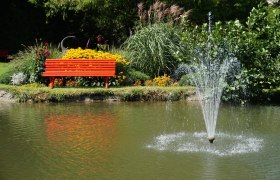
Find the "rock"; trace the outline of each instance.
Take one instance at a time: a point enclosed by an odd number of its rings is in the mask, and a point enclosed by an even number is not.
[[[0,102],[18,102],[18,100],[14,98],[13,98],[11,94],[6,92],[7,91],[0,90]]]

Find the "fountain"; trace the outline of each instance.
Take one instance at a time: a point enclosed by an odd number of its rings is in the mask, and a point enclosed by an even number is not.
[[[223,88],[225,87],[225,79],[231,66],[236,59],[223,42],[220,42],[221,44],[214,43],[212,40],[211,29],[211,12],[209,12],[208,17],[209,22],[208,29],[208,42],[204,45],[198,45],[194,50],[192,55],[195,63],[189,67],[191,78],[196,87],[196,91],[202,110],[203,116],[205,123],[209,142],[212,143],[215,139],[215,132],[218,113],[219,106],[221,98]]]

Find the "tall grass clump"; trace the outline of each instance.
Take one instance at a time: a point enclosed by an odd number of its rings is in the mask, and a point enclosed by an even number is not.
[[[139,26],[135,33],[127,39],[123,45],[123,49],[128,52],[128,57],[126,58],[130,60],[130,66],[150,76],[158,76],[166,74],[171,74],[176,68],[178,64],[177,60],[174,56],[175,52],[185,51],[184,50],[180,43],[180,34],[182,30],[181,25],[188,16],[190,11],[185,12],[180,6],[173,5],[169,7],[166,4],[159,1],[157,1],[146,10],[143,3],[139,3],[138,6]]]
[[[150,76],[154,76],[163,75],[164,73],[169,74],[176,68],[178,62],[174,56],[174,52],[181,51],[179,29],[173,27],[163,23],[157,23],[143,28],[138,31],[128,39],[123,45],[124,49],[128,52],[128,58],[130,61],[130,66],[145,73]]]

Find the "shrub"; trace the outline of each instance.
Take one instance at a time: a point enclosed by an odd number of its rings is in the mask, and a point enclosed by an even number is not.
[[[171,80],[170,76],[169,76],[165,74],[162,76],[155,77],[153,80],[146,80],[145,83],[146,86],[167,86],[171,85]]]
[[[62,56],[62,52],[56,47],[53,47],[50,43],[50,45],[44,44],[46,43],[36,41],[36,43],[32,46],[26,46],[24,50],[18,52],[18,53],[13,56],[15,58],[9,63],[8,67],[8,71],[6,72],[0,76],[0,83],[9,84],[11,80],[11,76],[16,73],[20,72],[24,73],[27,77],[27,81],[31,82],[35,82],[38,78],[36,78],[34,73],[37,72],[36,76],[40,75],[40,71],[42,71],[43,62],[39,63],[37,62],[39,62],[37,58],[39,58],[38,54],[39,52],[43,52],[45,53],[46,48],[45,46],[47,45],[47,49],[49,53],[49,58],[59,58]],[[40,77],[39,79],[42,80]]]
[[[171,81],[171,80],[170,76],[169,76],[165,74],[163,76],[159,76],[154,78],[153,81],[156,86],[166,86],[170,85]]]
[[[46,57],[47,59],[50,55],[50,53],[48,49],[48,43],[44,43],[43,45],[37,45],[35,49],[36,55],[35,61],[33,61],[30,68],[31,70],[30,79],[29,77],[30,82],[43,82],[42,72],[43,73],[45,68],[45,66],[44,68]]]
[[[24,73],[20,72],[18,73],[13,74],[13,76],[11,78],[11,84],[16,85],[21,85],[25,83],[26,81],[26,75]]]
[[[191,76],[188,74],[184,74],[186,75],[183,75],[180,79],[178,83],[180,86],[186,86],[190,85],[194,86],[196,84],[192,83],[192,81]]]
[[[279,86],[280,82],[280,47],[279,43],[280,35],[279,31],[280,27],[280,9],[278,8],[264,6],[262,4],[257,8],[253,8],[247,21],[248,29],[243,35],[242,37],[244,40],[240,47],[241,50],[239,55],[241,62],[244,66],[248,72],[250,76],[254,74],[254,78],[252,79],[252,83],[248,84],[253,90],[261,92],[263,88],[264,89],[270,89]]]
[[[63,86],[63,82],[62,78],[55,78],[54,81],[54,87],[62,87]]]
[[[183,63],[184,64],[179,64],[179,65],[172,76],[172,78],[176,80],[180,80],[182,76],[189,74],[189,67],[188,65]]]
[[[134,69],[130,69],[127,71],[127,75],[126,84],[130,85],[128,84],[139,85],[143,85],[143,84],[146,80],[150,79],[150,77],[144,73],[141,72]]]
[[[253,8],[246,24],[247,26],[237,29],[229,29],[229,32],[239,31],[238,34],[229,40],[235,43],[236,50],[235,53],[241,64],[242,70],[235,79],[231,85],[226,88],[224,99],[229,100],[233,100],[235,101],[239,99],[250,100],[256,100],[258,101],[264,98],[263,89],[272,89],[280,85],[280,50],[279,41],[280,35],[279,31],[280,25],[280,12],[279,8],[271,6],[265,6],[261,4],[257,8]]]

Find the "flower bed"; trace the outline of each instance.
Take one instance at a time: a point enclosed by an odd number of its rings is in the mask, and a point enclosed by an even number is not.
[[[123,84],[127,76],[126,74],[128,63],[129,62],[125,59],[119,54],[110,53],[110,52],[99,51],[91,49],[86,49],[79,48],[75,49],[69,49],[62,58],[63,59],[97,59],[95,60],[102,59],[115,59],[117,64],[116,65],[116,76],[113,77],[115,78],[110,79],[110,86],[118,86]],[[71,80],[73,83],[68,84],[68,86],[72,84],[80,86],[101,86],[103,85],[101,80],[99,79],[101,78],[76,78],[75,81],[77,81],[78,82],[73,82],[75,80]],[[70,79],[66,80],[69,81],[69,80]]]

